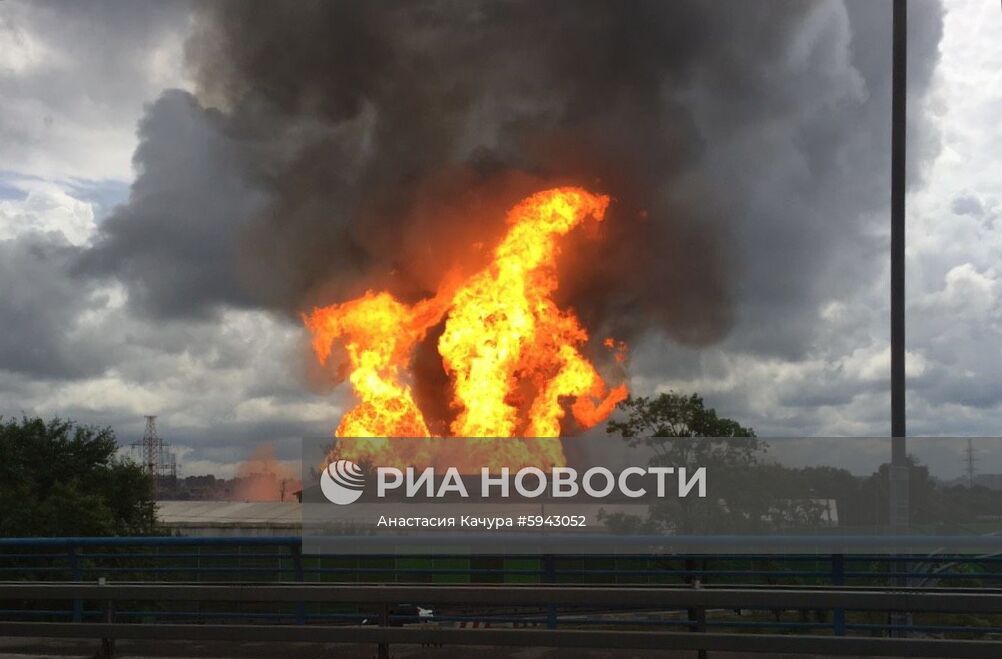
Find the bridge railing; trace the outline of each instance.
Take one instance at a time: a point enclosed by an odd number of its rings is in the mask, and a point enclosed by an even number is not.
[[[393,622],[391,611],[402,602],[420,601],[438,606],[576,607],[584,603],[604,609],[701,609],[736,607],[757,609],[806,607],[863,611],[958,612],[981,615],[1002,614],[1002,592],[905,589],[900,591],[866,588],[721,588],[662,587],[479,585],[475,586],[319,584],[184,584],[150,583],[110,584],[8,582],[0,584],[0,600],[46,601],[71,598],[104,602],[102,618],[94,622],[0,622],[0,636],[100,638],[103,656],[112,656],[116,639],[176,639],[242,641],[294,641],[376,643],[380,657],[388,657],[390,643],[697,650],[821,654],[851,656],[863,655],[979,658],[1001,655],[1002,641],[917,638],[851,637],[771,633],[750,635],[710,631],[692,624],[686,632],[567,628],[559,629],[471,629],[442,627],[431,621],[407,626]],[[182,602],[355,604],[375,610],[370,625],[346,624],[341,625],[188,623],[119,622],[115,605],[125,601]]]
[[[650,587],[677,585],[709,587],[740,585],[748,588],[807,587],[894,587],[903,575],[914,588],[990,589],[1002,585],[1002,556],[979,556],[785,555],[607,556],[303,556],[300,537],[143,537],[135,538],[0,538],[0,581],[144,582],[231,583],[297,582],[475,584],[584,584]],[[952,613],[916,612],[909,625],[878,612],[805,605],[796,607],[779,605],[751,611],[735,603],[708,613],[702,609],[612,612],[589,602],[573,608],[550,602],[538,611],[507,611],[503,607],[435,610],[436,623],[458,625],[536,625],[548,627],[628,627],[640,624],[654,629],[689,628],[697,624],[706,629],[827,633],[837,635],[903,632],[985,638],[1002,633],[1002,617],[978,615],[962,611]],[[162,622],[190,621],[204,623],[219,620],[252,622],[343,623],[366,621],[373,613],[354,606],[319,606],[303,603],[292,605],[264,601],[229,609],[194,601],[191,606],[167,605],[118,607],[117,619]],[[0,602],[0,620],[81,622],[99,620],[105,614],[101,607],[79,597],[60,601]],[[413,621],[400,612],[393,619],[402,624]]]

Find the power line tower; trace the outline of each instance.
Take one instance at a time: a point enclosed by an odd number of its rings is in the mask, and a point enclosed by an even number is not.
[[[170,449],[169,443],[163,441],[159,435],[156,426],[156,415],[147,415],[145,432],[140,442],[132,444],[133,454],[138,453],[141,464],[153,479],[154,489],[154,499],[159,498],[163,486],[172,486],[176,481],[177,474],[176,457]]]
[[[973,488],[975,484],[975,477],[976,473],[975,469],[975,465],[978,460],[975,456],[972,438],[968,438],[965,459],[968,484],[969,488]]]

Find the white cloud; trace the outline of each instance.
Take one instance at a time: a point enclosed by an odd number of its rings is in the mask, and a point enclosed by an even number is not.
[[[957,320],[956,314],[964,314],[964,320],[972,324],[991,320],[990,315],[999,303],[999,286],[995,272],[991,269],[981,272],[972,263],[965,263],[949,269],[944,278],[944,287],[940,290],[928,293],[921,297],[915,308],[934,314],[950,314],[953,321]]]
[[[4,12],[0,17],[0,76],[21,76],[26,75],[56,61],[57,56],[38,36],[27,31],[11,19],[11,15]]]
[[[77,5],[9,0],[0,3],[0,171],[16,172],[54,180],[74,178],[92,180],[132,178],[131,158],[137,143],[135,128],[145,104],[155,99],[164,88],[189,85],[182,68],[181,48],[187,26],[188,4],[183,2],[159,3],[138,2]]]
[[[58,186],[37,182],[31,184],[24,198],[20,200],[0,199],[0,240],[9,240],[33,231],[44,232],[60,232],[69,244],[80,246],[86,244],[96,230],[94,207],[91,203],[75,198]]]

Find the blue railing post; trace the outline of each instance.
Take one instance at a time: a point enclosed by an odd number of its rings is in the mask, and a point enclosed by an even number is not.
[[[543,564],[543,572],[544,582],[550,584],[556,583],[556,571],[555,556],[551,554],[546,554],[542,556]],[[555,604],[547,604],[547,629],[556,629],[558,625],[557,609]]]
[[[685,559],[684,568],[685,577],[687,582],[692,588],[697,589],[701,588],[703,584],[703,580],[706,576],[706,562],[704,558],[697,572],[696,562],[693,558],[689,557]],[[696,607],[687,609],[687,617],[690,622],[688,626],[689,631],[698,633],[702,633],[706,632],[706,611],[705,607]],[[706,649],[701,648],[697,650],[697,659],[707,659],[708,653]]]
[[[77,582],[82,581],[82,574],[79,561],[78,547],[72,544],[68,546],[67,553],[68,563],[70,572],[71,580]],[[72,622],[77,623],[82,622],[83,608],[83,600],[76,597],[73,601]]]
[[[297,582],[303,582],[304,576],[302,549],[301,543],[294,542],[289,545],[293,563],[294,577]],[[301,625],[306,623],[305,602],[296,602],[296,623]]]
[[[845,558],[844,554],[832,554],[832,584],[835,586],[845,586]],[[836,636],[844,636],[846,632],[846,612],[844,608],[835,608],[833,611],[833,631]]]

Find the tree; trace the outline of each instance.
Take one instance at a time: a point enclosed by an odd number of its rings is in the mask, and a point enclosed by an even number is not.
[[[18,421],[0,419],[0,537],[23,536],[74,536],[145,535],[156,532],[155,507],[152,478],[140,466],[117,455],[117,444],[112,430],[89,427],[58,419],[47,422],[42,419],[25,417]]]
[[[755,454],[764,447],[752,429],[743,427],[736,421],[718,416],[714,409],[705,407],[703,399],[695,393],[689,396],[668,392],[654,398],[630,396],[619,404],[619,409],[626,413],[625,419],[610,421],[607,426],[607,433],[618,434],[629,442],[631,446],[647,446],[653,449],[661,465],[681,465],[694,463],[734,466],[748,466],[756,461]]]
[[[666,531],[686,533],[708,532],[713,528],[727,528],[733,531],[753,517],[735,504],[740,500],[747,504],[750,499],[737,496],[737,488],[748,478],[747,469],[758,463],[759,454],[766,448],[755,436],[754,431],[733,420],[719,416],[714,409],[706,407],[701,397],[695,394],[689,396],[668,392],[655,397],[629,397],[618,405],[626,417],[608,422],[607,433],[621,435],[632,447],[645,447],[653,452],[650,466],[665,466],[706,467],[715,480],[714,497],[701,500],[685,499],[664,501],[653,505],[649,517],[640,528],[636,526],[636,520],[608,517],[607,523],[623,531],[631,527],[648,532]]]
[[[607,433],[618,433],[624,437],[632,438],[640,436],[665,438],[674,437],[754,437],[754,431],[731,419],[719,417],[713,408],[706,408],[702,398],[697,394],[686,396],[669,391],[654,398],[629,396],[617,406],[627,413],[627,419],[620,421],[609,421]]]
[[[729,418],[721,417],[696,394],[686,396],[671,392],[654,397],[629,397],[619,405],[626,417],[608,422],[607,432],[620,434],[633,447],[645,447],[652,452],[650,466],[707,468],[708,495],[705,499],[666,499],[652,504],[648,518],[641,523],[636,520],[605,518],[623,531],[664,532],[690,534],[756,534],[801,529],[814,531],[824,523],[828,499],[815,491],[812,471],[786,467],[766,459],[769,446],[756,437],[754,431]]]

